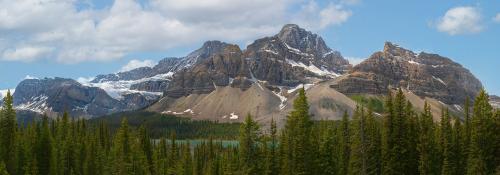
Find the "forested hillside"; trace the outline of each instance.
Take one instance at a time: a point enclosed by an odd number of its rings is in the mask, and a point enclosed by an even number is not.
[[[440,122],[434,122],[428,104],[423,112],[415,112],[401,90],[395,94],[388,94],[385,99],[383,113],[379,116],[369,108],[359,106],[351,117],[346,114],[340,122],[324,121],[315,123],[310,118],[309,107],[305,92],[302,88],[293,104],[293,110],[288,116],[284,127],[279,131],[273,119],[269,128],[262,127],[249,115],[240,127],[237,146],[224,146],[219,142],[207,137],[204,143],[192,145],[188,142],[176,142],[176,133],[172,132],[157,139],[152,139],[152,126],[158,122],[131,127],[126,117],[121,121],[121,125],[114,133],[109,125],[100,121],[72,120],[67,114],[53,121],[45,117],[40,121],[21,127],[16,123],[16,114],[12,104],[12,97],[9,93],[4,99],[0,119],[0,174],[55,175],[75,174],[82,175],[113,174],[197,174],[281,174],[285,175],[306,174],[316,175],[323,174],[385,174],[389,175],[412,174],[435,174],[452,175],[461,174],[478,175],[500,174],[500,111],[494,111],[488,102],[489,98],[483,89],[472,103],[467,100],[464,107],[465,116],[463,120],[450,115],[447,109],[443,109]],[[175,126],[166,125],[165,130],[174,130]]]

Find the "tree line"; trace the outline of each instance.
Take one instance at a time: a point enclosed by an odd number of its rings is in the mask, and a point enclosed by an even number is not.
[[[472,106],[468,99],[464,107],[464,118],[460,119],[450,115],[447,109],[443,108],[439,122],[434,122],[428,103],[422,112],[416,111],[401,90],[386,97],[383,114],[374,113],[371,108],[357,107],[352,116],[345,113],[341,121],[327,121],[313,122],[309,113],[309,104],[302,88],[293,104],[293,111],[288,115],[283,128],[279,131],[273,119],[269,128],[260,126],[249,114],[239,129],[238,145],[225,145],[208,137],[203,143],[192,145],[188,142],[178,142],[174,131],[168,138],[152,139],[149,129],[144,125],[137,128],[130,127],[126,118],[121,121],[121,125],[116,132],[111,132],[109,127],[105,122],[91,123],[85,120],[74,120],[67,113],[53,121],[44,116],[42,121],[29,124],[23,127],[18,127],[10,93],[5,97],[0,115],[0,174],[81,175],[113,174],[160,175],[170,174],[183,175],[247,175],[271,175],[374,174],[401,175],[399,174],[487,175],[500,173],[500,112],[492,108],[488,102],[489,98],[484,90],[478,94]]]

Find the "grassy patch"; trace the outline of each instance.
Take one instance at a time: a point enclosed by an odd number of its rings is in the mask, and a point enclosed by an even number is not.
[[[378,113],[382,113],[384,110],[384,103],[382,98],[380,97],[373,96],[357,95],[351,95],[350,98],[359,104],[364,106],[368,108],[370,108],[374,111]]]

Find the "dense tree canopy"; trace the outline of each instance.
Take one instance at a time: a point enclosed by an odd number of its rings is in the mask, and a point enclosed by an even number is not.
[[[232,174],[271,175],[275,174],[290,175],[309,174],[313,175],[326,174],[420,174],[424,175],[441,174],[478,174],[491,175],[500,173],[500,111],[493,109],[488,102],[489,97],[485,91],[481,91],[471,107],[468,99],[465,103],[463,120],[452,115],[444,107],[439,122],[434,121],[429,105],[426,102],[423,112],[416,111],[401,91],[387,95],[383,113],[374,113],[372,107],[359,106],[350,117],[346,111],[341,121],[312,121],[305,91],[301,88],[294,103],[294,109],[287,117],[283,127],[280,131],[274,119],[267,125],[261,125],[249,114],[239,128],[239,135],[232,145],[208,136],[203,141],[177,140],[179,135],[188,136],[179,132],[185,131],[185,127],[192,129],[200,128],[198,123],[176,126],[173,122],[164,127],[170,132],[151,132],[151,124],[146,122],[142,124],[122,118],[120,125],[111,127],[102,120],[87,121],[73,118],[67,114],[55,119],[44,117],[40,121],[20,126],[16,122],[16,114],[12,104],[12,97],[9,92],[4,99],[0,114],[0,175],[9,174],[44,175],[48,174],[61,175],[133,174],[140,175],[157,174],[202,175],[209,174],[220,175]],[[209,122],[209,126],[203,127],[203,131],[209,131],[211,126],[220,130],[233,125],[216,126],[219,123]],[[131,128],[130,123],[139,126]],[[158,130],[159,126],[155,125],[154,130]],[[200,131],[188,131],[194,133]]]

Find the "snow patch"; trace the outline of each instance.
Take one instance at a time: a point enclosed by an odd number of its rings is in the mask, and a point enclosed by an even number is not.
[[[279,53],[275,51],[267,49],[262,50],[265,52],[271,53],[277,55],[279,55]]]
[[[51,111],[51,107],[50,109],[47,103],[48,97],[49,96],[44,95],[40,95],[40,96],[33,97],[25,103],[20,104],[14,107],[15,109],[20,110],[25,110],[32,111],[37,113],[42,114],[47,111]]]
[[[446,65],[431,65],[431,67],[436,68],[441,68],[445,66]]]
[[[287,59],[286,60],[288,64],[289,64],[293,67],[300,67],[304,68],[304,69],[314,73],[321,76],[329,76],[333,78],[341,76],[336,73],[331,71],[326,70],[323,66],[321,69],[315,66],[314,64],[310,63],[309,65],[305,65],[305,64],[301,62],[297,62],[293,60]]]
[[[434,79],[438,81],[444,85],[446,86],[447,84],[441,79],[437,77],[433,76],[432,75],[433,79]]]
[[[457,110],[462,111],[463,111],[463,109],[460,105],[454,104],[456,105],[453,105]]]
[[[417,65],[421,65],[421,63],[416,62],[412,60],[408,61],[408,63]]]
[[[274,94],[279,98],[281,102],[279,106],[279,109],[282,110],[286,107],[286,103],[287,99],[284,95],[283,97],[283,89],[282,87],[278,88],[281,90],[278,92],[272,91],[273,93]]]
[[[191,109],[187,109],[181,112],[171,111],[171,110],[160,112],[163,114],[169,114],[178,115],[189,114],[193,115],[196,113]]]
[[[305,91],[306,90],[307,90],[313,86],[315,84],[300,84],[295,87],[291,89],[290,89],[287,91],[289,94],[294,92],[298,90],[303,87]]]
[[[249,68],[249,70],[251,77],[250,81],[251,81],[257,84],[260,89],[263,90],[265,89],[260,85],[260,81],[254,77],[253,73]]]
[[[161,96],[163,92],[152,92],[135,90],[131,90],[130,87],[134,84],[136,84],[148,81],[154,81],[169,80],[173,77],[173,72],[167,72],[169,73],[155,75],[155,76],[144,78],[136,80],[131,80],[109,81],[101,81],[97,83],[92,83],[90,78],[79,78],[77,81],[83,85],[91,87],[97,87],[103,89],[109,95],[113,98],[118,100],[122,100],[124,95],[128,94],[139,93],[149,98],[155,98]]]
[[[24,80],[33,79],[39,79],[39,78],[34,76],[28,75],[26,75],[24,79]]]
[[[331,50],[328,52],[323,54],[323,57],[325,57],[329,55],[335,53],[333,52],[335,51]]]
[[[311,57],[312,59],[313,55],[311,54],[305,53],[301,51],[298,49],[294,48],[290,46],[284,42],[283,43],[287,48],[288,50],[296,54],[308,57]]]
[[[233,111],[230,115],[229,119],[234,120],[238,119],[239,117],[240,116],[236,115]]]

